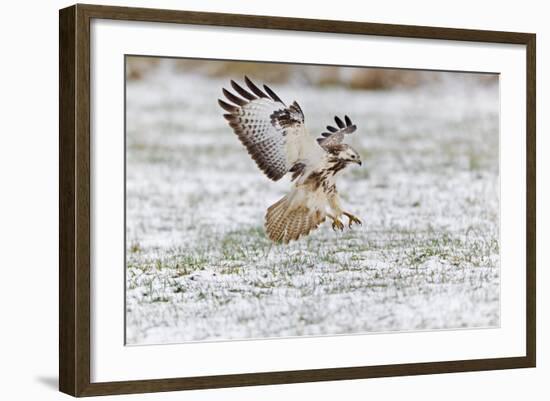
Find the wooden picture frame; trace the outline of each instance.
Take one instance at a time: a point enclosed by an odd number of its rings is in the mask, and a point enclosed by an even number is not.
[[[59,103],[60,142],[59,191],[60,258],[59,273],[59,391],[75,396],[87,396],[260,385],[398,376],[534,367],[536,359],[536,279],[535,266],[536,240],[535,111],[535,48],[536,39],[535,34],[368,23],[243,15],[86,5],[79,4],[60,10],[59,19],[60,36]],[[526,49],[527,102],[526,137],[527,142],[526,241],[526,318],[525,335],[527,352],[525,356],[406,364],[238,374],[95,383],[90,381],[91,345],[90,320],[90,201],[90,22],[94,18],[116,20],[139,21],[234,27],[400,37],[524,45]]]

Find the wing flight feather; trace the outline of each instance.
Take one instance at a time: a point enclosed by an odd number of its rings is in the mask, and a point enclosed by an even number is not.
[[[223,87],[222,91],[227,101],[218,99],[219,105],[227,112],[224,116],[259,168],[271,179],[275,181],[284,176],[296,163],[309,164],[323,152],[321,148],[307,132],[304,125],[304,114],[297,102],[293,102],[290,106],[286,106],[280,98],[272,89],[265,85],[263,91],[245,76],[244,80],[248,90],[234,81],[230,81],[231,87],[241,98]]]
[[[323,132],[320,138],[317,139],[317,142],[324,148],[329,147],[336,144],[340,144],[343,140],[346,134],[350,134],[356,131],[356,125],[352,123],[351,119],[346,115],[343,122],[338,116],[334,117],[337,127],[337,128],[328,124],[326,128],[328,132]]]

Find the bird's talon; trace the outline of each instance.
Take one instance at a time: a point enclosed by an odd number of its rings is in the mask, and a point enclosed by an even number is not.
[[[354,223],[362,226],[362,222],[360,219],[353,215],[349,213],[344,213],[348,218],[349,219],[348,223],[348,227],[351,228]]]
[[[338,229],[340,229],[342,232],[344,228],[344,224],[338,219],[334,219],[332,224],[332,228],[335,232]]]

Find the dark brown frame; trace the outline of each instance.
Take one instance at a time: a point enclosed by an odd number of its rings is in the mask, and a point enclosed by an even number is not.
[[[505,32],[321,20],[181,11],[88,5],[79,4],[60,10],[59,18],[59,86],[60,161],[59,170],[60,283],[59,292],[59,390],[74,396],[84,396],[214,388],[383,377],[532,367],[536,365],[536,174],[536,85],[536,34]],[[526,356],[516,357],[389,365],[238,374],[184,378],[91,383],[90,376],[90,65],[90,22],[92,18],[237,27],[401,37],[517,44],[526,46],[527,86],[527,135],[526,295]]]

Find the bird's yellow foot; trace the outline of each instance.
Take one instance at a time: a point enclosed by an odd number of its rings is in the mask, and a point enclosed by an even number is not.
[[[353,215],[350,213],[344,212],[343,214],[349,219],[348,226],[349,227],[351,228],[353,223],[360,225],[362,225],[362,221],[357,217]]]
[[[337,218],[333,218],[333,220],[332,227],[335,232],[338,229],[340,229],[342,232],[344,228],[344,225],[341,220],[340,220]]]

